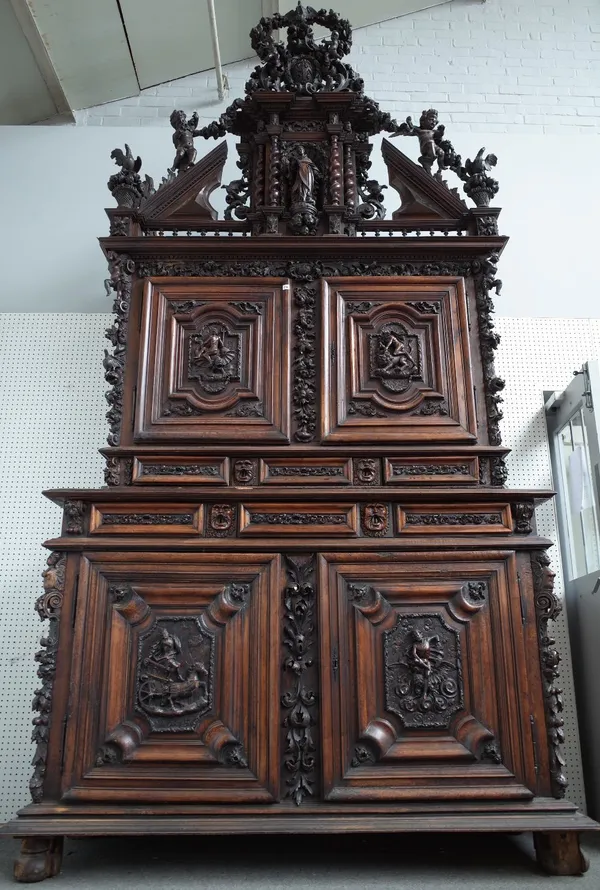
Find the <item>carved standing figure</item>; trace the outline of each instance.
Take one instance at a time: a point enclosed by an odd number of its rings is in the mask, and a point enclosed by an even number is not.
[[[411,117],[407,117],[406,122],[401,124],[397,132],[392,134],[392,138],[397,135],[412,136],[418,137],[421,154],[418,160],[427,172],[431,173],[433,165],[437,160],[438,166],[438,176],[445,167],[444,161],[445,151],[439,144],[445,132],[445,127],[438,124],[438,113],[434,108],[422,112],[418,127],[414,126]]]
[[[298,147],[295,166],[296,168],[295,178],[292,186],[292,201],[294,204],[298,203],[315,205],[315,184],[318,173],[318,169],[316,165],[307,155],[303,146]]]
[[[171,112],[170,121],[175,131],[172,137],[176,152],[172,167],[169,171],[170,175],[178,174],[186,171],[194,165],[197,153],[193,143],[194,137],[201,135],[197,127],[199,118],[196,112],[192,114],[188,121],[185,112],[178,110]]]

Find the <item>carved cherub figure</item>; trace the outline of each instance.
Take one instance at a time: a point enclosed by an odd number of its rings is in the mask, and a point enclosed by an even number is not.
[[[140,157],[134,158],[129,145],[125,143],[125,154],[120,148],[116,148],[112,151],[110,156],[115,162],[115,164],[121,167],[124,173],[138,173],[142,165],[142,161]]]
[[[439,144],[445,132],[445,127],[438,124],[438,113],[434,108],[422,112],[418,127],[414,126],[411,117],[407,117],[405,122],[400,125],[397,133],[392,134],[392,138],[398,135],[418,137],[421,154],[418,160],[427,172],[431,173],[433,165],[437,160],[439,174],[444,167],[444,150]]]
[[[193,143],[194,138],[202,134],[197,128],[199,118],[196,112],[192,114],[188,120],[184,111],[176,110],[171,113],[170,122],[175,131],[172,137],[176,152],[172,167],[168,172],[173,175],[185,172],[194,165],[197,153]]]

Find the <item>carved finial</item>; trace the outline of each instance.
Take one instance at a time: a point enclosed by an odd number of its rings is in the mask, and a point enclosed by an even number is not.
[[[460,178],[465,182],[464,191],[475,202],[476,206],[489,206],[491,199],[497,194],[499,187],[498,182],[487,174],[497,163],[497,158],[493,153],[483,157],[486,148],[482,147],[473,161],[467,159],[464,166],[456,170]]]
[[[152,177],[146,176],[143,184],[138,173],[142,164],[141,157],[134,158],[129,145],[125,143],[125,151],[119,148],[113,149],[110,156],[121,169],[109,179],[108,186],[119,207],[129,207],[134,208],[138,207],[142,199],[148,197],[155,192]]]

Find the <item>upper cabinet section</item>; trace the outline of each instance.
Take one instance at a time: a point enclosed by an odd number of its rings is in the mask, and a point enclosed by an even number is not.
[[[471,376],[465,294],[462,279],[450,278],[429,279],[414,277],[409,280],[340,278],[323,281],[323,381],[322,442],[329,443],[391,442],[468,442],[476,439],[476,424]]]
[[[135,429],[136,441],[170,441],[261,442],[287,444],[289,440],[289,394],[290,286],[285,280],[247,281],[150,279],[145,289]]]

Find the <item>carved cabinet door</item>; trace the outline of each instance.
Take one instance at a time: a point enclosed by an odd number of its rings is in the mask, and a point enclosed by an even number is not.
[[[325,554],[320,557],[321,716],[324,795],[331,801],[423,799],[529,799],[536,788],[536,748],[542,748],[544,733],[536,726],[528,679],[527,657],[514,552],[391,554]]]
[[[271,718],[278,710],[278,684],[280,557],[270,554],[139,554],[107,553],[82,556],[72,660],[72,698],[67,725],[63,799],[71,801],[229,802],[271,802],[278,798],[278,723]]]
[[[134,435],[137,441],[159,441],[266,442],[284,444],[289,443],[289,371],[290,315],[289,283],[284,279],[188,279],[160,278],[148,280],[145,287]]]
[[[322,441],[327,443],[392,442],[467,442],[476,439],[476,423],[470,365],[467,313],[463,279],[457,278],[415,278],[410,279],[352,278],[323,280],[323,408],[321,430]]]

